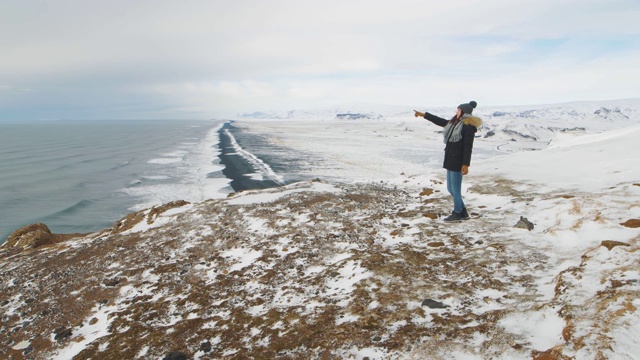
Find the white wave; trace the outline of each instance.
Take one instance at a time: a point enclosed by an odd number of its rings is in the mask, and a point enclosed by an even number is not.
[[[176,157],[175,157],[171,157],[167,158],[157,158],[149,160],[147,163],[152,164],[168,164],[180,162],[184,159]]]
[[[250,163],[256,172],[264,177],[268,178],[273,181],[281,185],[285,184],[284,183],[284,179],[281,175],[276,174],[270,166],[253,154],[243,149],[237,142],[235,138],[228,129],[225,129],[225,133],[229,138],[232,146],[236,153],[241,156]]]
[[[213,198],[224,198],[233,191],[229,185],[231,180],[222,175],[218,178],[209,178],[208,174],[219,172],[225,167],[215,161],[220,153],[219,146],[219,131],[224,124],[221,123],[208,131],[205,136],[197,142],[179,144],[179,150],[164,155],[179,155],[178,161],[171,161],[171,157],[152,159],[150,163],[163,164],[167,166],[160,167],[151,174],[143,174],[141,178],[153,180],[173,180],[169,183],[159,184],[147,184],[143,183],[133,187],[130,187],[120,190],[128,195],[139,198],[139,202],[127,210],[135,211],[177,200],[184,200],[194,203]]]
[[[147,176],[146,175],[144,176],[140,176],[144,179],[151,180],[164,180],[171,179],[169,178],[171,177],[162,175],[156,176],[151,175]]]
[[[252,174],[247,174],[245,175],[253,180],[258,181],[264,181],[264,177],[263,174],[259,173],[254,173]]]

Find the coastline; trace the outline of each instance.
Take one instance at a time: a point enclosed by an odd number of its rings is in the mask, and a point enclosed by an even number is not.
[[[53,122],[38,124],[25,123],[2,127],[1,167],[5,170],[0,177],[0,202],[4,207],[0,225],[0,245],[15,231],[30,224],[45,223],[54,233],[85,233],[99,230],[112,226],[114,221],[131,212],[177,200],[199,202],[211,198],[223,198],[233,191],[229,185],[229,180],[222,172],[223,167],[219,162],[219,131],[224,121],[140,121],[84,122]]]
[[[286,185],[294,181],[286,181],[281,177],[274,173],[269,165],[249,152],[242,148],[233,135],[233,130],[236,129],[232,124],[233,121],[228,121],[218,130],[219,138],[219,148],[220,152],[218,156],[221,164],[225,168],[221,171],[227,178],[231,180],[229,184],[233,190],[237,192],[241,191],[273,188]]]
[[[102,178],[113,175],[115,171],[121,173],[121,179],[116,178],[113,186],[100,189],[104,194],[89,193],[63,200],[49,211],[44,211],[6,228],[0,228],[0,246],[15,231],[30,224],[45,223],[54,233],[85,233],[107,228],[119,218],[131,212],[177,200],[200,202],[210,198],[224,198],[231,192],[275,188],[298,181],[283,178],[270,167],[289,169],[289,161],[280,159],[280,166],[273,165],[273,158],[268,156],[264,160],[242,148],[234,136],[239,130],[232,125],[233,121],[221,121],[218,125],[210,129],[204,137],[196,142],[185,137],[176,142],[169,142],[164,149],[141,154],[138,161],[131,160],[139,153],[132,153],[126,148],[119,150],[118,158],[112,161],[117,165],[105,165],[106,174],[101,174]],[[83,189],[90,185],[95,192],[98,181],[81,173],[76,180]],[[108,215],[100,214],[100,206],[110,206]],[[256,146],[253,139],[245,136],[238,140],[244,144],[248,141]],[[71,162],[69,166],[75,166],[76,172],[83,170],[82,164]],[[193,124],[189,128],[201,127],[205,124]],[[261,149],[265,146],[260,139],[257,146]],[[108,127],[113,132],[118,131],[118,127]],[[128,201],[117,200],[127,197]],[[83,216],[90,220],[78,219]]]

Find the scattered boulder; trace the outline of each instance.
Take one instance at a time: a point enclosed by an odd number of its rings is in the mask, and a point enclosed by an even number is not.
[[[212,349],[212,345],[210,341],[205,341],[200,344],[200,346],[199,350],[204,352],[206,353],[211,351]]]
[[[606,247],[609,251],[613,248],[617,246],[630,246],[630,244],[622,242],[610,240],[604,240],[606,241],[602,241],[601,246]]]
[[[72,329],[70,328],[66,328],[62,327],[55,330],[55,335],[54,339],[58,342],[62,342],[66,339],[72,335]]]
[[[630,219],[625,222],[620,224],[621,225],[630,228],[639,228],[640,226],[640,219]]]
[[[30,345],[26,347],[23,351],[23,355],[27,355],[31,353],[33,350],[34,349],[32,345]]]
[[[426,306],[432,309],[443,309],[448,307],[448,306],[441,302],[430,299],[426,299],[422,302],[421,306]]]
[[[115,278],[114,279],[106,280],[102,283],[106,286],[109,287],[113,287],[119,284],[121,279]]]
[[[528,219],[522,216],[520,216],[520,220],[514,226],[514,228],[519,228],[526,229],[530,231],[534,229],[534,225],[532,222],[528,221]]]
[[[487,138],[495,135],[495,133],[492,129],[491,131],[489,131],[485,134],[484,138]]]
[[[170,352],[162,359],[165,360],[187,360],[187,355],[181,352]]]
[[[7,239],[7,247],[36,248],[40,246],[54,243],[53,239],[53,235],[47,226],[41,222],[36,224],[28,225],[13,232]]]

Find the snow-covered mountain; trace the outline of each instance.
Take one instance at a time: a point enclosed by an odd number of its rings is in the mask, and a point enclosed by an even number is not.
[[[553,106],[476,109],[485,122],[476,140],[470,175],[465,176],[463,194],[473,219],[450,225],[439,220],[452,209],[442,170],[442,136],[433,124],[413,117],[411,112],[382,114],[384,119],[271,119],[243,119],[234,124],[288,149],[310,164],[306,172],[321,179],[268,190],[242,192],[230,197],[193,204],[178,201],[133,213],[98,233],[66,236],[50,234],[44,225],[18,230],[0,250],[0,357],[45,359],[132,358],[205,358],[484,359],[574,359],[634,358],[640,351],[640,262],[640,159],[634,151],[640,132],[639,107],[633,103],[582,103]],[[523,216],[534,225],[526,229],[514,227]],[[432,109],[432,113],[449,118],[451,109]]]
[[[596,102],[580,102],[546,105],[487,107],[480,105],[473,114],[485,120],[485,124],[480,134],[485,137],[493,137],[499,141],[518,142],[518,144],[504,143],[500,149],[506,151],[535,150],[544,149],[556,134],[565,132],[574,133],[597,132],[640,123],[640,99],[628,99]],[[406,106],[353,103],[328,108],[311,110],[293,110],[285,112],[262,112],[239,114],[237,119],[302,120],[330,120],[334,119],[351,120],[357,119],[394,120],[411,118],[414,109],[427,111],[447,119],[453,115],[455,108],[445,107],[425,108],[421,106],[408,107]]]

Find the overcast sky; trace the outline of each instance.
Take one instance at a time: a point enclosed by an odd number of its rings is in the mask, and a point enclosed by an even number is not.
[[[404,0],[322,1],[244,0],[173,1],[163,0],[55,0],[0,0],[0,119],[71,119],[176,118],[207,119],[243,112],[312,108],[351,102],[363,102],[417,106],[453,106],[474,99],[481,105],[521,105],[640,97],[640,0],[550,0],[416,1]]]

